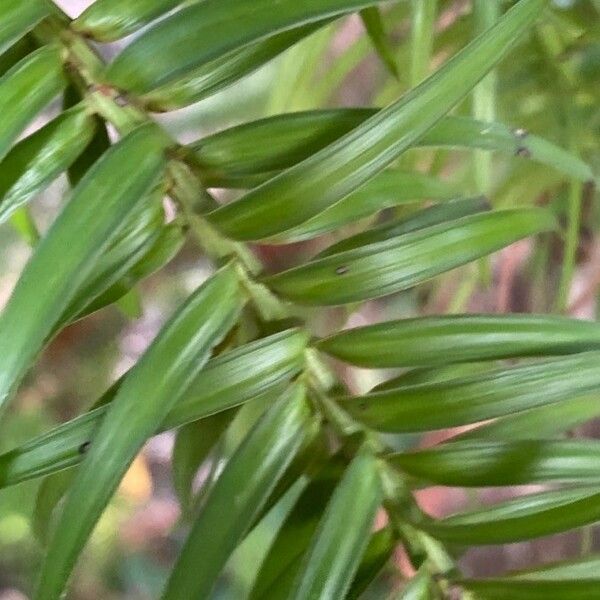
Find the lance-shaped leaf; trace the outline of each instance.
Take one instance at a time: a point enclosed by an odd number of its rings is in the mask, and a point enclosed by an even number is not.
[[[367,33],[378,55],[383,63],[392,75],[399,77],[398,66],[396,62],[395,53],[386,32],[382,15],[378,7],[370,7],[360,11],[360,16]]]
[[[565,441],[525,440],[509,442],[477,441],[451,442],[424,450],[390,455],[387,460],[408,474],[430,482],[451,486],[478,487],[516,485],[549,481],[576,483],[587,485],[596,484],[600,479],[600,474],[597,467],[600,459],[600,443],[590,440]]]
[[[438,225],[321,259],[316,260],[265,279],[268,286],[284,297],[300,303],[314,305],[338,305],[383,296],[413,287],[438,275],[509,245],[517,240],[555,228],[555,220],[551,214],[541,209],[517,209],[478,214]]]
[[[599,392],[567,399],[563,401],[531,409],[511,415],[506,416],[456,436],[453,440],[504,440],[550,439],[557,434],[569,431],[599,416],[600,412]]]
[[[79,106],[65,112],[42,128],[16,145],[8,154],[0,164],[0,224],[7,219],[19,208],[50,183],[59,175],[68,169],[90,142],[95,131],[94,120],[84,107]]]
[[[113,237],[109,246],[95,264],[93,269],[67,308],[58,327],[84,314],[92,312],[99,297],[103,296],[113,285],[121,282],[134,267],[143,260],[157,242],[166,228],[164,224],[164,214],[162,204],[162,185],[151,191],[140,208],[131,214],[119,233]],[[176,224],[168,227],[177,228]]]
[[[393,237],[419,230],[474,214],[490,210],[490,204],[484,197],[473,198],[459,199],[439,205],[426,208],[415,212],[407,217],[387,222],[335,243],[322,252],[318,254],[318,258],[322,258],[378,242],[387,240]]]
[[[522,0],[505,14],[496,26],[475,40],[443,66],[438,72],[398,101],[375,115],[331,145],[252,191],[237,201],[213,211],[208,217],[213,224],[235,239],[254,240],[264,239],[296,226],[336,203],[382,170],[424,134],[473,88],[482,77],[508,52],[520,35],[539,15],[546,2],[542,0]]]
[[[45,557],[36,598],[40,600],[60,597],[79,554],[128,467],[143,444],[156,430],[164,420],[170,409],[185,395],[194,379],[207,361],[214,346],[219,343],[235,322],[243,304],[234,267],[227,266],[212,277],[194,293],[169,322],[137,364],[128,374],[109,407],[70,489],[59,521]]]
[[[466,591],[470,592],[475,598],[483,600],[544,600],[548,598],[559,598],[563,600],[595,600],[598,596],[598,586],[600,582],[595,576],[589,578],[545,581],[509,580],[503,578],[495,579],[469,580],[458,580],[457,584]]]
[[[262,416],[227,464],[205,501],[202,510],[191,531],[168,582],[163,598],[171,599],[208,597],[229,556],[247,532],[269,495],[302,443],[303,433],[309,422],[310,411],[305,399],[305,391],[301,385],[294,385]]]
[[[251,2],[235,0],[206,0],[185,8],[155,25],[131,44],[119,55],[108,69],[107,78],[118,87],[142,94],[188,74],[195,69],[230,52],[289,29],[351,12],[375,4],[380,0],[324,0],[299,3],[292,0],[281,0],[274,11],[271,0],[255,0]]]
[[[597,488],[556,490],[528,495],[475,511],[451,516],[444,519],[419,522],[418,527],[445,543],[468,546],[473,545],[500,544],[517,542],[571,530],[600,520],[600,494]]]
[[[61,321],[65,323],[79,319],[118,301],[128,294],[136,284],[163,267],[172,260],[182,247],[185,240],[184,232],[178,224],[169,224],[154,232],[150,232],[136,245],[133,254],[119,256],[116,252],[110,256],[104,255],[97,265],[86,286],[77,295],[65,312]]]
[[[0,113],[2,117],[0,124],[0,160],[5,156],[16,139],[25,127],[66,85],[59,49],[53,46],[43,46],[19,62],[0,79]]]
[[[188,393],[170,411],[158,430],[171,429],[237,406],[247,401],[271,392],[287,382],[304,367],[304,353],[308,340],[307,334],[301,330],[291,329],[251,343],[211,359],[191,384]],[[92,410],[0,456],[0,487],[4,487],[59,471],[75,465],[83,460],[85,449],[93,440],[107,410],[107,406],[114,398],[120,386],[118,381],[96,404]]]
[[[408,366],[436,366],[456,363],[530,356],[547,356],[568,354],[600,349],[600,327],[597,323],[553,316],[533,315],[451,315],[400,320],[347,330],[318,342],[318,348],[346,362],[367,368],[388,368]]]
[[[600,579],[600,555],[597,554],[581,558],[579,559],[545,564],[540,567],[535,568],[508,574],[505,579],[524,579],[532,581],[549,580],[590,579]]]
[[[369,532],[372,526],[376,512],[382,500],[381,486],[376,459],[366,451],[361,451],[349,466],[333,495],[325,511],[298,573],[290,599],[298,600],[312,598],[343,598],[350,588],[353,578],[369,540]]]
[[[354,397],[347,397],[340,400],[342,408],[361,422],[379,431],[400,432],[413,432],[440,429],[473,423],[565,400],[594,391],[600,392],[600,374],[597,367],[600,353],[592,352],[565,358],[524,365],[509,369],[497,369],[478,375],[435,383],[427,383]]]
[[[75,474],[75,470],[67,470],[54,473],[43,479],[38,489],[32,521],[32,528],[38,542],[44,546],[47,544],[51,530],[54,525],[55,510],[58,505],[71,485]]]
[[[388,170],[379,174],[360,188],[323,212],[296,227],[268,240],[272,244],[295,242],[313,238],[324,233],[337,230],[346,225],[355,223],[359,220],[385,209],[425,199],[439,201],[447,201],[455,198],[461,194],[454,185],[424,174]]]
[[[21,0],[3,0],[0,10],[0,54],[3,54],[10,46],[16,42],[28,32],[50,12],[50,5],[44,0],[28,0],[26,3]]]
[[[70,200],[41,243],[25,268],[0,319],[0,354],[3,358],[0,368],[0,406],[4,405],[15,390],[21,378],[50,335],[79,288],[83,284],[114,233],[142,202],[161,176],[164,163],[165,138],[155,126],[145,126],[135,130],[110,150],[88,173],[74,191]]]
[[[284,114],[248,122],[205,137],[192,144],[206,181],[215,187],[242,185],[248,182],[260,182],[310,157],[377,114],[380,110],[367,108],[348,108],[344,109],[328,109]],[[582,181],[594,180],[592,169],[581,159],[544,139],[518,128],[514,129],[499,123],[487,123],[464,117],[446,116],[429,129],[424,135],[413,142],[411,147],[442,147],[494,151],[530,159],[554,168],[565,174]]]
[[[323,26],[323,21],[285,31],[220,57],[195,70],[188,76],[143,95],[141,99],[149,109],[160,112],[174,110],[197,102],[214,94],[253,72]]]
[[[236,414],[236,409],[231,409],[210,416],[195,422],[186,424],[177,431],[172,454],[172,474],[174,491],[177,495],[183,513],[188,514],[193,505],[193,484],[198,469],[209,455]]]
[[[396,542],[391,527],[387,526],[379,530],[372,535],[366,548],[364,554],[346,598],[348,600],[358,600],[370,585],[381,572],[392,556],[396,546]]]
[[[306,551],[319,524],[320,519],[333,493],[343,474],[345,465],[342,455],[334,455],[319,471],[299,497],[279,531],[262,564],[250,596],[250,600],[266,600],[273,597],[283,597],[291,591],[294,579],[300,568],[302,558]]]
[[[96,0],[72,23],[72,27],[77,31],[100,41],[113,41],[133,33],[145,25],[183,3],[184,0],[131,0],[127,2],[120,0]]]

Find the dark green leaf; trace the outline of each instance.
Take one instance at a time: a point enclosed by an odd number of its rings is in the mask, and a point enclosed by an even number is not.
[[[600,325],[596,323],[554,316],[530,315],[457,315],[453,316],[426,317],[393,321],[347,330],[318,342],[317,347],[325,352],[349,363],[363,367],[378,368],[409,366],[433,366],[464,362],[531,356],[546,356],[576,353],[600,348]]]
[[[443,542],[468,546],[475,545],[511,543],[562,532],[589,524],[600,520],[600,494],[596,489],[585,488],[553,491],[528,495],[472,512],[455,515],[438,521],[426,521],[418,523],[419,527]]]
[[[71,24],[75,30],[100,41],[114,41],[135,32],[146,24],[167,13],[185,0],[129,0],[125,3],[121,0],[96,0]]]
[[[381,486],[376,459],[366,451],[361,451],[351,463],[334,493],[323,515],[310,547],[305,556],[289,599],[300,600],[327,598],[343,598],[350,588],[354,576],[369,540],[368,534],[371,529],[376,512],[382,500]]]
[[[187,75],[195,69],[230,52],[289,29],[328,18],[352,12],[383,0],[323,0],[298,3],[291,0],[281,0],[274,11],[271,0],[255,0],[251,2],[235,0],[206,0],[187,7],[162,21],[143,34],[123,51],[108,69],[107,78],[119,87],[139,94],[143,94]]]
[[[270,393],[289,380],[303,368],[307,334],[299,330],[291,329],[251,343],[211,359],[191,384],[188,393],[170,411],[160,429],[165,431],[234,407],[254,398]],[[110,403],[114,398],[119,388],[119,381],[96,404],[92,410],[5,454],[0,457],[0,487],[4,487],[61,470],[77,464],[83,459],[83,451],[93,439]]]
[[[223,433],[237,412],[234,408],[210,416],[204,419],[184,425],[177,432],[172,457],[172,468],[173,486],[184,514],[188,514],[192,506],[194,479],[199,468],[211,452]]]
[[[508,581],[504,579],[490,579],[488,580],[464,580],[457,582],[463,589],[472,593],[477,600],[546,600],[553,598],[564,600],[597,600],[599,579],[587,579],[564,581]]]
[[[36,25],[40,21],[49,14],[49,4],[44,0],[28,0],[24,3],[23,0],[2,0],[2,5],[0,8],[0,54],[2,54]]]
[[[347,108],[308,111],[284,114],[245,123],[208,136],[192,144],[207,184],[216,187],[244,186],[251,182],[261,182],[309,158],[379,113],[380,109],[362,108]],[[410,147],[444,147],[460,149],[468,148],[500,152],[524,157],[552,167],[563,173],[582,181],[595,180],[591,168],[576,156],[541,138],[498,123],[486,123],[463,117],[446,116],[429,129],[424,135],[412,143]]]
[[[383,296],[413,287],[435,276],[495,251],[525,237],[553,229],[556,222],[551,214],[541,209],[518,209],[479,214],[424,229],[311,262],[267,278],[266,282],[274,291],[296,302],[314,305],[338,305]]]
[[[351,588],[346,596],[346,600],[358,600],[369,586],[381,572],[392,556],[394,552],[396,545],[392,529],[388,526],[379,530],[372,535],[367,546],[353,582]]]
[[[74,190],[72,197],[43,240],[27,265],[0,319],[0,354],[3,358],[0,370],[0,406],[4,406],[15,390],[21,378],[52,332],[79,288],[85,281],[114,233],[142,202],[161,176],[164,163],[165,138],[155,126],[145,126],[135,130],[110,150],[93,168]]]
[[[195,70],[188,76],[171,84],[165,85],[142,96],[142,100],[149,109],[161,112],[177,109],[199,101],[216,93],[256,70],[297,43],[322,27],[324,23],[318,22],[283,32],[229,53],[220,58],[214,60]]]
[[[42,600],[60,597],[82,548],[128,467],[144,443],[165,419],[169,410],[184,396],[209,357],[213,347],[217,345],[235,322],[243,304],[234,267],[227,266],[212,277],[194,293],[164,328],[137,364],[129,373],[109,406],[66,498],[65,505],[45,557],[36,598]]]
[[[343,474],[345,465],[341,456],[336,455],[325,464],[299,497],[278,533],[261,567],[250,596],[250,600],[266,600],[281,594],[284,587],[288,593],[291,591],[295,576],[300,569],[302,557],[309,546],[327,504]]]
[[[12,145],[28,123],[56,96],[60,93],[66,84],[61,62],[59,48],[52,46],[46,46],[37,50],[19,62],[0,79],[0,113],[2,117],[0,124],[0,159],[4,158]]]
[[[378,7],[371,7],[361,10],[360,15],[368,35],[381,60],[391,74],[398,78],[399,76],[398,66],[396,62],[395,53],[386,32],[382,16]]]
[[[49,539],[50,533],[55,521],[54,516],[55,510],[72,483],[75,473],[74,469],[55,473],[45,478],[40,485],[37,494],[36,503],[32,520],[32,525],[33,531],[38,541],[45,547]]]
[[[431,482],[452,486],[477,487],[516,485],[550,481],[587,484],[597,483],[600,479],[600,473],[597,468],[600,457],[600,443],[592,440],[562,441],[526,440],[510,442],[474,441],[449,442],[426,450],[390,455],[387,460],[408,474]]]
[[[63,113],[45,126],[19,143],[11,150],[0,164],[0,224],[18,209],[69,167],[81,153],[90,141],[94,132],[94,121],[83,106],[79,106]]]
[[[194,525],[172,573],[163,597],[167,600],[208,597],[229,556],[248,530],[278,480],[283,474],[302,442],[303,432],[308,424],[309,410],[304,397],[305,391],[301,386],[295,385],[278,400],[262,417],[231,458],[206,499],[201,513]]]

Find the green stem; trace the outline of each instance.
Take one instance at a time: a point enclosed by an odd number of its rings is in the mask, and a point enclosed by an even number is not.
[[[568,222],[565,239],[563,263],[556,301],[556,311],[563,313],[567,311],[571,287],[576,264],[576,258],[579,241],[579,235],[581,223],[581,204],[583,185],[581,182],[574,180],[569,181],[567,220]]]
[[[496,99],[497,77],[496,70],[489,73],[473,90],[473,115],[475,119],[486,122],[494,122],[496,118]],[[473,11],[475,26],[475,35],[481,35],[496,23],[500,15],[500,9],[498,0],[474,0]],[[478,151],[474,152],[474,161],[475,179],[478,191],[485,194],[489,194],[492,188],[491,183],[493,170],[492,165],[492,157],[489,152]]]
[[[435,25],[438,9],[438,0],[412,0],[412,19],[411,42],[411,88],[422,82],[428,76],[433,50],[433,46]]]
[[[35,247],[39,241],[40,235],[36,225],[28,209],[23,207],[14,212],[11,218],[11,224],[13,228],[26,243],[33,247]]]

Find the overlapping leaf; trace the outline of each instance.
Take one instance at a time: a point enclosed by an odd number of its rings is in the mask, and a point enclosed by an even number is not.
[[[36,596],[40,600],[60,597],[81,550],[129,465],[146,440],[164,420],[170,410],[185,393],[209,357],[212,349],[224,336],[235,322],[243,304],[234,268],[229,266],[220,271],[194,293],[165,327],[142,358],[125,379],[108,408],[91,445],[87,451],[83,467],[78,470],[68,494],[62,513],[46,555]]]
[[[0,319],[0,354],[4,357],[0,370],[0,406],[4,406],[32,361],[45,343],[79,288],[84,282],[111,239],[128,215],[132,214],[160,179],[164,162],[165,138],[152,124],[135,130],[107,152],[102,159],[88,173],[74,191],[71,199],[46,236],[27,265]]]
[[[228,463],[206,499],[201,512],[192,529],[172,573],[163,596],[166,600],[185,598],[200,598],[208,596],[229,556],[253,523],[270,493],[301,445],[304,431],[308,423],[309,413],[302,386],[296,385],[287,392],[266,412],[243,442]]]
[[[329,146],[247,194],[237,201],[213,211],[207,218],[231,238],[243,240],[257,240],[270,237],[296,226],[328,208],[363,184],[388,165],[421,137],[473,88],[475,84],[509,51],[518,37],[539,15],[546,2],[542,0],[520,0],[493,29],[478,38],[441,68],[437,73],[389,107],[381,111]]]
[[[291,0],[282,0],[274,11],[271,1],[265,0],[241,1],[237,0],[206,0],[185,8],[154,26],[122,52],[108,69],[107,78],[117,86],[139,94],[148,92],[169,82],[185,76],[195,69],[230,52],[291,28],[345,14],[376,3],[382,0],[326,0],[298,3]]]
[[[278,389],[302,369],[304,362],[304,350],[308,341],[305,333],[299,330],[291,329],[268,337],[233,350],[210,360],[189,386],[189,391],[169,412],[159,429],[170,429],[237,406],[247,401]],[[94,409],[5,454],[0,457],[0,487],[4,487],[61,470],[77,464],[84,458],[83,450],[92,442],[107,411],[107,406],[114,398],[119,388],[119,383],[109,390],[96,404]]]

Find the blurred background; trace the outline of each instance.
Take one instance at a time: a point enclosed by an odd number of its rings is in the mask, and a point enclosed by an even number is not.
[[[238,123],[282,112],[337,106],[382,106],[401,96],[419,78],[411,61],[410,1],[385,5],[386,25],[399,67],[398,77],[391,76],[375,54],[358,17],[345,18],[321,30],[257,72],[228,89],[189,108],[156,118],[183,143]],[[564,280],[565,239],[558,233],[518,243],[492,257],[487,277],[478,263],[461,268],[420,288],[367,304],[352,312],[340,309],[302,313],[315,333],[324,333],[337,328],[424,314],[460,312],[562,312],[584,319],[595,319],[600,282],[600,243],[596,234],[599,217],[595,189],[584,185],[578,192],[581,212],[571,276]],[[180,301],[208,276],[212,268],[189,242],[167,268],[142,282],[131,301],[139,310],[113,306],[67,328],[49,346],[25,382],[9,419],[1,425],[1,452],[85,411],[117,377],[133,365]],[[600,3],[589,0],[555,0],[553,14],[525,39],[498,71],[497,120],[513,127],[523,127],[579,154],[598,171],[600,160]],[[144,600],[156,598],[187,531],[173,492],[169,463],[175,435],[167,432],[151,440],[131,468],[81,560],[70,597],[77,600],[108,599]],[[566,226],[571,184],[557,171],[517,157],[488,155],[487,178],[478,181],[473,153],[445,150],[410,151],[400,159],[404,167],[434,174],[473,193],[485,192],[495,207],[531,204],[551,205]],[[0,490],[0,600],[27,599],[36,581],[47,526],[36,507],[39,481]],[[460,562],[467,574],[487,575],[580,554],[600,545],[599,533],[591,527],[580,532],[543,539],[538,542],[470,550]],[[275,510],[247,539],[230,564],[213,598],[237,600],[245,598],[252,583],[251,575],[267,549],[283,512]],[[475,31],[470,0],[441,0],[432,43],[432,61],[425,69],[431,71],[471,39]],[[468,506],[494,502],[526,490],[483,490],[467,495],[461,490],[435,488],[419,492],[419,501],[429,513],[441,517]],[[4,305],[32,249],[7,226],[0,227],[0,308]],[[330,235],[311,242],[282,247],[259,246],[254,249],[270,272],[309,258],[334,239]],[[66,180],[60,179],[36,200],[31,211],[41,231],[49,226],[69,190]],[[365,391],[391,374],[334,366],[352,391]],[[401,551],[365,597],[384,598],[396,587],[405,564]],[[224,445],[232,449],[257,409],[251,405],[241,412]],[[90,4],[90,0],[62,0],[58,4],[73,17]],[[397,447],[432,443],[453,433],[444,431],[434,439],[389,439]],[[29,128],[29,134],[57,113],[60,102]],[[119,43],[98,49],[108,59],[119,51]],[[212,475],[210,461],[198,474],[198,484]],[[471,114],[470,99],[457,108],[457,114]],[[592,422],[584,432],[593,436],[600,431]],[[217,190],[215,194],[224,202],[234,196]],[[420,205],[401,207],[406,213]]]

